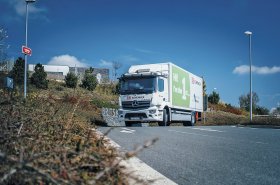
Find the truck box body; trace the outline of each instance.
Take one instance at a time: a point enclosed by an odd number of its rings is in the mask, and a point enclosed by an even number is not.
[[[151,122],[155,121],[160,122],[168,122],[181,121],[183,122],[192,120],[192,114],[199,114],[200,117],[203,107],[203,79],[171,63],[160,63],[158,64],[136,65],[130,67],[128,73],[124,74],[120,79],[121,86],[120,105],[120,119],[124,120],[126,123],[131,122]]]

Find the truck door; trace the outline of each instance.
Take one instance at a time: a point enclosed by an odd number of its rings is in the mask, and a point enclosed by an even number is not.
[[[159,77],[158,80],[158,87],[159,101],[159,103],[160,101],[162,105],[162,102],[166,102],[170,101],[168,99],[168,92],[167,83],[167,79],[162,77]]]

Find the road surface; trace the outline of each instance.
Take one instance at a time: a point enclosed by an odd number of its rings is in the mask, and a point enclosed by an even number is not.
[[[158,137],[159,141],[155,145],[139,154],[138,157],[147,164],[168,178],[179,184],[205,184],[209,185],[228,184],[280,184],[280,129],[255,128],[228,126],[219,126],[203,127],[132,127],[128,128],[122,127],[118,127],[112,130],[108,136],[125,150],[132,150],[137,145],[142,145],[145,141]],[[108,128],[102,127],[97,129],[104,133]]]

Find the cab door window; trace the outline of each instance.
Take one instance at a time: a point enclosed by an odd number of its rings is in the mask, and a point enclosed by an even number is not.
[[[164,80],[162,79],[158,79],[158,90],[159,92],[163,92],[164,90]]]

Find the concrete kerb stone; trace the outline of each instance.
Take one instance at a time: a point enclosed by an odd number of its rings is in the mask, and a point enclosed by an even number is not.
[[[131,174],[136,177],[143,180],[145,182],[152,185],[174,185],[178,184],[174,182],[168,178],[158,172],[136,157],[132,157],[127,160],[121,160],[120,165],[126,168],[125,169],[124,173]],[[122,151],[120,146],[108,137],[103,135],[101,132],[93,128],[92,130],[96,132],[99,137],[104,137],[105,140],[108,141],[108,145],[109,145],[117,149],[120,154],[124,154],[125,152],[126,151]],[[131,178],[129,178],[129,179],[129,184],[133,185],[138,183],[135,179]]]

